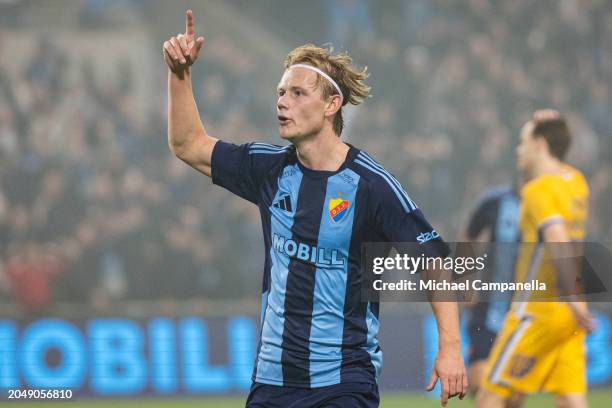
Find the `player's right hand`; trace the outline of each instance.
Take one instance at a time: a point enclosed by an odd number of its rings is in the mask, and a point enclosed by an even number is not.
[[[586,303],[581,301],[576,301],[572,302],[567,302],[578,325],[585,329],[589,334],[596,329],[596,321],[592,314],[589,312],[588,307]]]
[[[204,37],[201,36],[196,38],[194,31],[194,20],[192,10],[186,10],[186,27],[185,32],[172,37],[163,43],[163,51],[164,59],[169,68],[175,73],[179,73],[188,69],[197,59],[201,48],[204,42]]]

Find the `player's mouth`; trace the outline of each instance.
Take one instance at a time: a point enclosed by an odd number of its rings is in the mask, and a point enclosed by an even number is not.
[[[279,125],[282,126],[287,125],[291,119],[288,118],[288,117],[281,115],[277,115]]]

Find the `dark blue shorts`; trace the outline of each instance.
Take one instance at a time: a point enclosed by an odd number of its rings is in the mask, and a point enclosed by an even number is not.
[[[318,388],[305,388],[278,386],[257,383],[253,383],[246,404],[247,408],[362,408],[377,408],[379,404],[379,394],[377,385],[365,383],[344,383]]]
[[[469,340],[468,363],[470,365],[479,361],[487,359],[493,346],[497,333],[482,327],[479,331],[475,328],[469,328]]]

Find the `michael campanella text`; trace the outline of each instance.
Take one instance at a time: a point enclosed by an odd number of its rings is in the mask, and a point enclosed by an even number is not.
[[[415,291],[419,290],[424,291],[465,291],[469,290],[484,291],[498,291],[502,292],[509,291],[546,291],[546,283],[535,280],[528,282],[484,282],[481,280],[475,280],[459,282],[454,282],[430,280],[417,282],[404,279],[396,282],[384,282],[381,280],[373,280],[373,287],[375,291]]]

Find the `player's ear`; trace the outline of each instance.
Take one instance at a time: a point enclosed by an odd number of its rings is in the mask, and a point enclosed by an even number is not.
[[[326,107],[325,114],[327,116],[332,116],[338,112],[341,109],[342,105],[342,99],[339,95],[335,94],[337,95],[331,95],[328,99]]]
[[[538,157],[547,157],[551,155],[550,150],[548,143],[545,138],[541,137],[537,137],[535,141],[536,141],[537,145],[537,149],[536,147]]]
[[[538,151],[538,152],[545,153],[543,152],[548,152],[549,150],[548,144],[544,137],[533,136],[535,144],[536,144]]]

